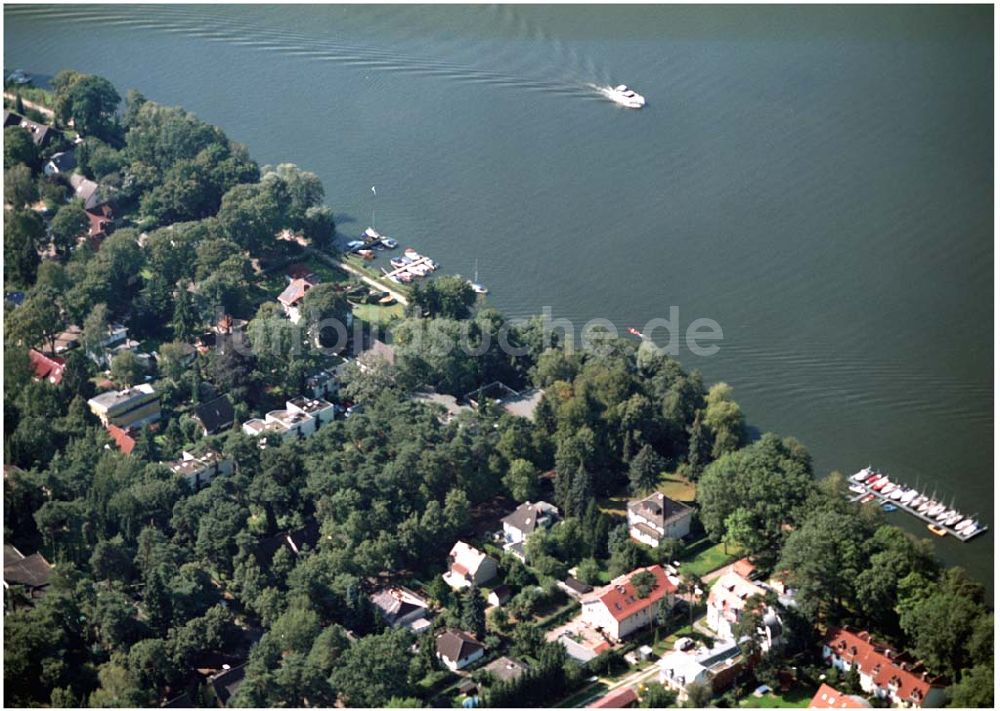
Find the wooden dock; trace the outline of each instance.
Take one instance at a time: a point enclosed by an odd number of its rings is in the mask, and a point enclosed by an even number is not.
[[[426,266],[429,271],[433,271],[432,261],[430,257],[423,256],[412,262],[401,267],[388,271],[383,268],[383,272],[388,279],[395,279],[400,274],[405,273],[409,273],[415,276],[426,276],[426,274],[418,274],[411,271],[412,267]]]
[[[859,482],[852,481],[852,485],[861,486],[865,489],[865,493],[852,496],[851,501],[857,502],[869,495],[873,495],[880,506],[884,504],[890,504],[898,508],[897,510],[905,512],[926,523],[943,529],[949,535],[962,542],[967,542],[989,529],[988,526],[981,524],[977,525],[973,533],[967,535],[942,524],[935,518],[920,512],[909,504],[902,503],[898,500],[893,500],[888,496],[873,489],[863,481]],[[963,514],[963,518],[972,518]],[[904,485],[899,485],[905,488],[911,488]],[[872,470],[872,474],[878,473]]]

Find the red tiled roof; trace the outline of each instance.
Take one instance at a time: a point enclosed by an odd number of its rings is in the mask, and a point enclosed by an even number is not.
[[[910,662],[890,647],[875,643],[866,631],[855,632],[844,628],[830,627],[823,643],[846,662],[857,665],[860,672],[872,678],[875,684],[881,687],[886,687],[891,683],[895,688],[895,694],[898,698],[921,705],[932,687],[942,686],[941,678],[932,675],[924,669],[923,664]]]
[[[861,697],[842,693],[823,682],[819,688],[810,703],[808,708],[870,708],[871,706],[866,700]]]
[[[667,577],[666,573],[660,565],[654,565],[636,570],[623,577],[625,580],[618,579],[596,593],[597,597],[605,606],[614,618],[620,622],[654,604],[668,594],[675,592],[677,588]],[[644,570],[653,574],[655,581],[654,587],[645,599],[639,597],[631,581],[633,577]]]
[[[638,696],[632,687],[614,691],[608,694],[589,706],[592,708],[624,708],[638,701]]]
[[[30,362],[36,378],[43,380],[47,380],[56,385],[60,384],[63,374],[64,366],[65,362],[63,358],[56,356],[47,356],[34,349],[30,349],[28,353]]]
[[[292,280],[286,289],[277,297],[279,302],[287,306],[293,306],[303,299],[305,294],[313,285],[310,281],[302,278],[297,278]]]
[[[732,564],[732,571],[744,578],[749,578],[750,576],[756,569],[755,565],[747,558],[743,558]]]
[[[107,431],[121,451],[126,454],[130,454],[133,450],[136,444],[135,439],[126,431],[115,425],[112,424],[107,426]]]

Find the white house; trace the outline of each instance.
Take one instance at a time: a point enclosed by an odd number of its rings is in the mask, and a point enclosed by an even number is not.
[[[165,463],[174,473],[184,478],[191,489],[196,491],[209,483],[218,475],[228,475],[232,473],[233,467],[233,461],[214,450],[209,450],[199,456],[183,450],[181,459]]]
[[[271,433],[277,434],[284,440],[307,437],[313,434],[321,424],[330,422],[334,419],[335,409],[332,404],[324,400],[302,397],[298,397],[286,402],[286,409],[269,411],[263,419],[254,418],[243,423],[242,430],[247,435],[262,438]]]
[[[944,700],[944,679],[930,673],[920,661],[914,662],[890,647],[875,642],[867,631],[856,631],[845,628],[830,627],[823,642],[822,656],[829,664],[842,671],[848,671],[853,667],[857,669],[861,687],[866,693],[888,701],[896,706],[941,707]]]
[[[741,650],[735,641],[721,642],[710,648],[701,648],[693,652],[672,651],[664,655],[658,662],[660,682],[677,692],[679,699],[684,700],[687,695],[687,688],[694,683],[708,684],[715,690],[722,688],[736,678],[742,671],[744,666]]]
[[[641,500],[629,501],[628,506],[628,520],[630,536],[636,541],[656,548],[664,538],[679,539],[689,534],[693,511],[691,507],[656,492]]]
[[[536,529],[549,527],[557,520],[559,512],[556,506],[543,501],[534,503],[528,502],[523,503],[513,512],[502,519],[502,527],[504,539],[504,549],[519,558],[523,562],[527,560],[524,545],[527,539]]]
[[[443,576],[446,583],[451,587],[456,590],[468,587],[472,584],[481,585],[495,578],[497,574],[497,562],[485,553],[459,540],[453,547],[449,555],[449,569]]]
[[[670,578],[662,566],[654,565],[644,568],[639,568],[614,580],[609,584],[581,597],[582,618],[591,626],[600,629],[613,640],[620,640],[639,629],[648,626],[655,618],[661,599],[669,608],[674,606],[677,581]],[[654,584],[643,598],[632,582],[636,575],[645,571],[653,575]]]
[[[477,641],[475,637],[465,631],[447,631],[438,636],[436,643],[436,656],[449,670],[456,671],[462,669],[482,658],[485,652],[485,647]]]
[[[766,591],[764,587],[746,579],[732,569],[722,575],[713,585],[709,593],[706,615],[706,624],[724,640],[733,640],[735,636],[735,628],[742,617],[748,601],[755,596],[763,596]],[[766,652],[781,641],[782,623],[777,611],[769,606],[764,610],[762,627],[758,628],[757,634],[761,642],[761,650]]]

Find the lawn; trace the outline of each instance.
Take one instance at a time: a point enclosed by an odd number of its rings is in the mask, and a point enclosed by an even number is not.
[[[710,539],[704,538],[686,549],[683,555],[684,560],[680,567],[681,572],[701,577],[707,573],[734,561],[743,554],[736,546],[729,545],[727,553],[723,543],[713,544]]]
[[[686,502],[694,501],[696,493],[696,488],[695,484],[676,474],[665,474],[661,476],[661,482],[657,490],[666,496],[675,500]]]
[[[813,694],[800,685],[784,693],[767,693],[759,697],[750,695],[740,701],[740,707],[753,708],[804,708],[809,706]]]
[[[581,703],[591,698],[596,694],[604,694],[608,687],[602,681],[587,685],[579,691],[575,693],[558,704],[557,707],[567,708],[576,707]]]
[[[394,321],[402,319],[404,315],[404,307],[398,303],[387,306],[382,306],[375,304],[361,304],[353,307],[353,312],[355,317],[371,324],[385,327],[393,323]]]

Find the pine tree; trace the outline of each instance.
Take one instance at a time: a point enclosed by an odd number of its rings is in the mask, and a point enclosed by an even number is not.
[[[697,411],[693,422],[688,430],[689,436],[689,443],[687,459],[689,466],[689,479],[697,480],[704,468],[709,462],[712,446],[710,433],[701,421],[701,411]]]
[[[186,283],[182,283],[179,287],[173,318],[171,325],[176,339],[186,341],[194,335],[198,322],[198,317],[196,313],[190,292],[187,290]]]
[[[477,585],[473,584],[465,590],[462,598],[461,613],[461,623],[463,628],[481,638],[486,634],[486,603]]]
[[[25,112],[25,107],[21,95],[17,93],[15,101],[15,113],[23,116]]]
[[[593,496],[592,475],[582,463],[578,469],[572,480],[568,494],[565,508],[567,516],[572,516],[579,517],[585,513],[589,502]]]
[[[645,444],[629,465],[629,474],[630,488],[634,494],[645,494],[656,489],[659,482],[660,474],[665,467],[665,462],[650,445]]]

